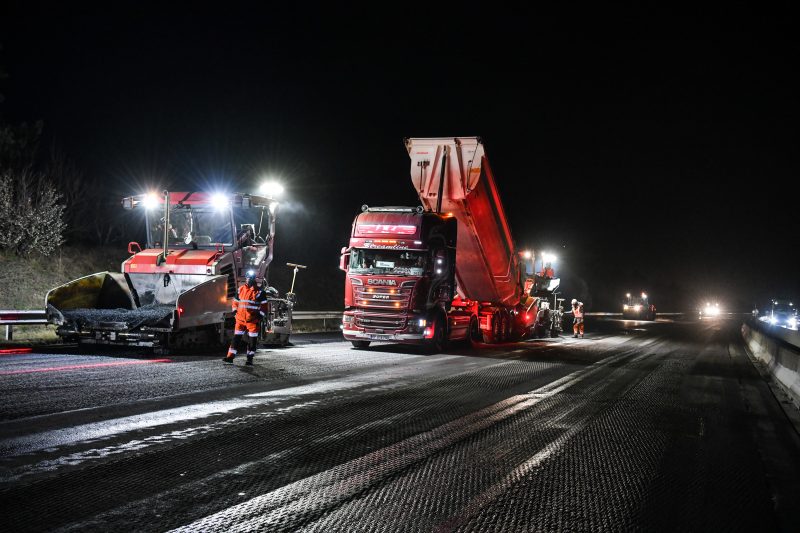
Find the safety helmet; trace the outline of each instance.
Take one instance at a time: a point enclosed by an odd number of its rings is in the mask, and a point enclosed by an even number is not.
[[[245,279],[247,280],[251,279],[255,280],[256,278],[256,272],[253,270],[247,270],[245,274]]]
[[[578,303],[578,300],[574,298],[571,300],[571,304],[575,305],[576,304]]]

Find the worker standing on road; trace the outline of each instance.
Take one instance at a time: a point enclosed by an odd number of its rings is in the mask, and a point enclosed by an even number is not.
[[[246,283],[239,288],[237,298],[234,299],[232,307],[235,314],[234,338],[226,356],[223,360],[226,363],[233,363],[234,358],[245,343],[244,339],[247,335],[247,358],[246,365],[252,365],[258,339],[260,323],[266,313],[267,295],[256,283],[255,271],[247,271],[246,276]]]
[[[570,311],[573,315],[573,337],[576,338],[580,335],[580,339],[584,337],[584,304],[573,298],[571,302],[572,309]]]
[[[542,266],[542,269],[540,273],[540,276],[546,278],[551,278],[551,279],[555,277],[554,270],[552,267],[551,263],[548,262]]]

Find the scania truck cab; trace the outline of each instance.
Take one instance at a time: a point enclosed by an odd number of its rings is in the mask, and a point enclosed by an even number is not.
[[[347,272],[345,284],[345,309],[343,321],[344,336],[357,347],[367,347],[373,340],[442,345],[447,329],[467,328],[468,319],[458,320],[452,317],[451,328],[445,327],[447,312],[451,307],[455,289],[455,253],[457,224],[454,218],[423,211],[422,207],[385,207],[373,208],[363,206],[353,225],[349,247],[342,250],[341,268]]]

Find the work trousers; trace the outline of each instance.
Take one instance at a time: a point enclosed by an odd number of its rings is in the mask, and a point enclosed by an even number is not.
[[[228,352],[227,357],[232,359],[244,348],[244,344],[247,348],[247,358],[250,359],[255,355],[259,332],[259,323],[243,322],[236,321],[234,332],[234,337]]]

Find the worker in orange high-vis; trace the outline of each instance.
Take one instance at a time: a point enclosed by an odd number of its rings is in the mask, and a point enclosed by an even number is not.
[[[252,365],[259,334],[260,322],[266,313],[267,295],[256,283],[255,271],[247,271],[246,276],[246,283],[239,288],[238,294],[232,305],[235,317],[234,337],[226,357],[222,360],[226,363],[233,363],[234,358],[246,344],[247,350],[247,356],[246,365]]]
[[[573,337],[577,337],[584,338],[584,304],[576,299],[572,299],[571,304],[572,309],[570,311],[573,315]]]

